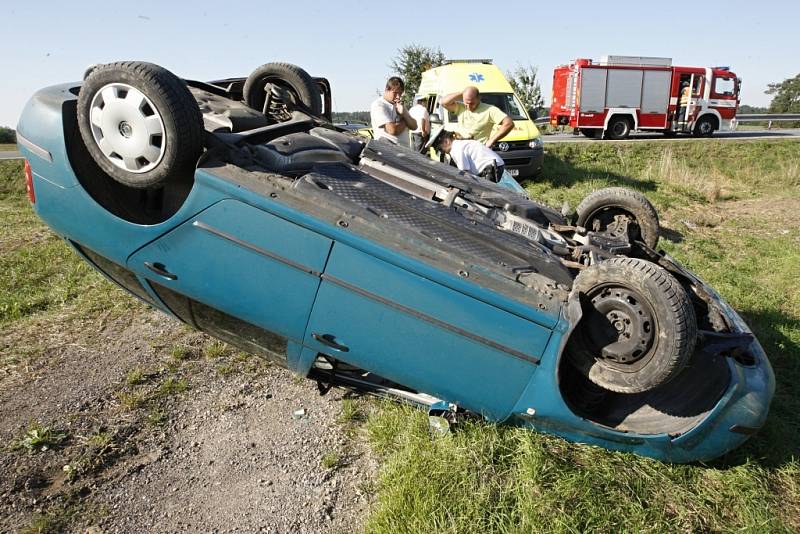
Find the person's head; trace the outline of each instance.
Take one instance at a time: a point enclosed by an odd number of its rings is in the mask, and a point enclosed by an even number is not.
[[[462,94],[462,100],[466,108],[473,112],[480,103],[480,96],[478,88],[473,86],[467,86],[464,90]]]
[[[424,106],[422,107],[427,107],[428,103],[428,99],[427,96],[421,95],[417,95],[414,100],[415,105],[416,104]]]
[[[400,77],[394,76],[388,79],[386,83],[384,92],[383,96],[385,100],[392,102],[398,99],[403,95],[404,91],[404,82]]]
[[[449,154],[452,147],[452,144],[455,137],[454,132],[450,131],[442,130],[438,135],[433,146],[437,151]]]

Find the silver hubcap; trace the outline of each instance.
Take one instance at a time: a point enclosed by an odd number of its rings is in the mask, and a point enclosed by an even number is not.
[[[151,101],[140,91],[134,87],[123,83],[113,83],[105,86],[94,96],[90,106],[90,120],[93,137],[103,154],[116,166],[126,171],[134,173],[143,173],[151,170],[159,164],[165,152],[167,141],[164,135],[164,125],[160,114]]]

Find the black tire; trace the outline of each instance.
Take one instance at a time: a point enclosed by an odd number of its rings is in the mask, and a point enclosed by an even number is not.
[[[606,139],[618,140],[625,139],[629,136],[632,126],[629,118],[622,116],[614,116],[609,122],[605,132]]]
[[[656,248],[660,232],[660,225],[656,210],[645,196],[636,191],[620,187],[614,187],[598,190],[588,195],[578,206],[576,210],[578,216],[576,224],[592,231],[616,233],[617,216],[627,217],[628,225],[628,234],[631,240],[641,240],[651,248]]]
[[[581,128],[579,132],[586,137],[592,139],[598,139],[602,138],[603,131],[602,128]]]
[[[706,115],[706,116],[701,117],[695,125],[693,132],[693,137],[713,137],[714,132],[717,128],[717,122],[715,118],[711,116]]]
[[[167,70],[157,65],[143,62],[116,62],[95,67],[84,81],[79,94],[77,111],[80,134],[92,158],[108,176],[121,184],[138,189],[147,189],[160,187],[172,180],[191,180],[198,159],[203,152],[204,134],[202,115],[195,100],[183,81]],[[113,150],[108,154],[113,132],[108,123],[113,121],[107,104],[101,93],[105,88],[113,88],[119,102],[125,100],[120,89],[125,87],[134,88],[148,99],[139,107],[141,117],[132,118],[131,123],[143,118],[159,117],[161,121],[161,135],[152,135],[149,131],[142,137],[147,137],[148,149],[160,154],[153,162],[145,158],[144,152],[140,158],[125,160]],[[93,106],[99,109],[102,116],[108,113],[108,122],[104,120],[102,127],[92,122]],[[124,130],[133,133],[143,131],[138,122]],[[125,137],[122,126],[129,121],[120,119],[118,128],[120,136]],[[128,160],[142,166],[136,169]],[[102,143],[106,150],[102,150],[98,143]]]
[[[318,116],[322,113],[322,101],[319,88],[308,73],[300,67],[285,63],[267,63],[254,70],[247,79],[243,88],[243,94],[246,105],[262,113],[266,98],[265,87],[267,83],[277,84],[291,91],[296,98],[310,110],[313,115]]]
[[[641,259],[617,257],[607,260],[583,270],[575,279],[573,291],[579,293],[584,314],[567,345],[567,357],[578,370],[596,384],[608,390],[620,393],[639,393],[653,389],[668,382],[683,369],[693,354],[697,336],[697,326],[694,310],[687,294],[678,281],[664,269],[650,262]]]

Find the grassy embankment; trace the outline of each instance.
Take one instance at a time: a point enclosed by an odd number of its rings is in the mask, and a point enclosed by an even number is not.
[[[795,386],[800,380],[800,246],[800,228],[795,211],[800,202],[800,142],[722,142],[581,144],[547,145],[546,176],[526,186],[534,196],[558,207],[567,200],[573,207],[591,190],[610,185],[625,185],[644,191],[660,211],[666,236],[660,244],[716,287],[748,319],[771,359],[779,382],[769,421],[763,431],[741,449],[710,465],[673,466],[638,457],[570,443],[519,429],[475,423],[444,437],[431,439],[424,413],[393,405],[343,405],[354,431],[363,433],[382,460],[380,478],[375,483],[376,502],[366,527],[369,532],[617,532],[728,531],[787,532],[800,530],[800,400]],[[0,223],[4,229],[0,242],[0,329],[5,330],[0,367],[7,371],[39,356],[36,336],[19,336],[56,321],[63,328],[79,327],[99,319],[144,308],[131,298],[119,298],[120,293],[84,264],[34,216],[25,197],[20,162],[0,162]],[[357,409],[368,412],[363,423]]]
[[[666,231],[660,245],[706,279],[746,318],[767,351],[777,375],[777,389],[767,426],[742,448],[709,465],[669,465],[628,454],[611,452],[517,429],[477,423],[442,438],[431,439],[425,414],[395,405],[369,411],[364,431],[382,461],[375,508],[367,523],[367,531],[383,533],[414,532],[800,532],[800,399],[796,384],[800,383],[800,223],[796,212],[800,202],[800,142],[716,142],[681,143],[548,144],[544,177],[526,186],[533,196],[559,207],[566,201],[574,207],[590,190],[613,185],[629,186],[644,192],[658,208]]]

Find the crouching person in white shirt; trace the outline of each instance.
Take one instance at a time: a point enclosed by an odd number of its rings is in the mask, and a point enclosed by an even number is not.
[[[505,172],[504,161],[496,153],[479,141],[456,139],[454,133],[450,131],[440,130],[430,144],[438,151],[449,155],[451,159],[459,169],[489,180],[524,197],[530,198],[525,190],[509,173]]]
[[[479,141],[456,139],[452,131],[442,131],[438,136],[434,145],[436,149],[449,155],[459,169],[479,176],[494,182],[498,182],[502,176],[504,169],[504,161],[496,153]]]

